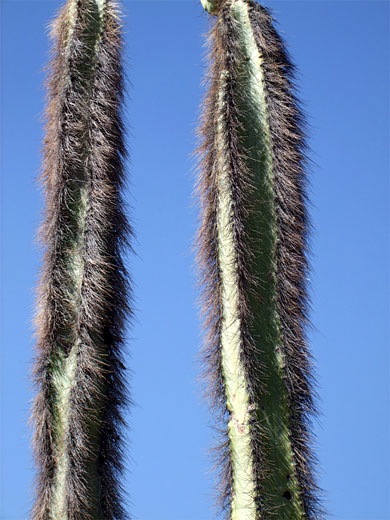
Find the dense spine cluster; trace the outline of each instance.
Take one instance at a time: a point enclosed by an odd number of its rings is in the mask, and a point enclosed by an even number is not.
[[[124,213],[121,192],[124,181],[124,162],[125,154],[121,108],[123,93],[123,78],[121,60],[121,25],[117,6],[110,0],[68,0],[52,25],[53,55],[49,70],[47,119],[42,179],[46,196],[46,215],[41,231],[41,239],[45,248],[44,265],[40,281],[37,319],[37,343],[38,355],[34,372],[37,391],[33,412],[35,431],[34,441],[38,470],[36,498],[32,514],[33,520],[122,520],[126,518],[119,479],[122,469],[122,461],[120,433],[123,425],[122,411],[127,402],[122,357],[125,323],[129,313],[127,276],[121,258],[122,249],[128,244],[129,228]]]
[[[302,114],[294,93],[294,69],[268,11],[252,0],[202,0],[203,6],[215,16],[210,35],[209,91],[205,100],[201,130],[200,175],[197,189],[201,207],[201,221],[198,238],[205,329],[207,333],[204,361],[215,408],[221,410],[225,433],[220,452],[223,462],[220,498],[230,520],[267,520],[273,518],[283,520],[320,520],[322,514],[312,468],[313,459],[310,437],[311,416],[314,412],[311,363],[305,336],[307,317],[307,236],[309,228],[306,206],[305,145]]]

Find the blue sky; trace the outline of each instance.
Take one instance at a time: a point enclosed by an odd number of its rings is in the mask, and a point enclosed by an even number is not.
[[[321,416],[316,428],[320,466],[319,482],[325,491],[325,504],[334,520],[389,520],[389,390],[388,319],[388,152],[389,4],[384,1],[267,1],[263,4],[272,8],[300,72],[301,97],[309,117],[312,154],[311,191],[313,228],[312,321],[310,340],[316,361]],[[198,0],[176,1],[124,1],[127,74],[132,84],[127,111],[131,159],[126,197],[137,236],[134,246],[137,254],[126,259],[135,281],[136,319],[128,336],[132,394],[135,404],[129,417],[129,461],[124,483],[130,497],[129,509],[138,520],[207,520],[215,517],[212,507],[213,479],[207,451],[213,444],[212,421],[200,398],[198,352],[201,340],[192,242],[196,226],[196,212],[191,196],[194,179],[192,155],[204,67],[204,36],[208,23]],[[33,308],[40,253],[34,240],[43,204],[36,180],[39,173],[43,100],[43,69],[48,57],[47,25],[62,1],[1,0],[1,361],[0,519],[26,520],[32,497],[33,467],[28,420],[32,391],[29,373],[33,356]]]

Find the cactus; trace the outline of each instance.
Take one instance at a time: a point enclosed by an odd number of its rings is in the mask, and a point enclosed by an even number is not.
[[[197,240],[199,253],[206,343],[203,353],[208,394],[212,395],[212,407],[220,411],[223,434],[220,446],[221,478],[218,496],[227,518],[234,520],[302,520],[317,520],[324,517],[314,476],[314,460],[311,436],[311,421],[315,410],[311,359],[305,335],[307,316],[308,233],[309,227],[306,198],[306,149],[302,111],[296,98],[293,66],[268,10],[251,0],[202,0],[203,7],[214,16],[209,39],[210,59],[207,95],[204,102],[201,127],[200,168],[197,191],[200,202],[201,221]]]
[[[35,502],[32,513],[33,520],[124,520],[127,516],[123,507],[120,477],[122,469],[120,432],[123,424],[123,407],[127,404],[122,357],[124,326],[129,313],[129,294],[127,277],[120,255],[128,240],[129,228],[123,210],[121,191],[124,180],[124,161],[125,153],[121,115],[123,84],[121,57],[121,26],[118,8],[112,0],[68,0],[51,26],[51,34],[54,40],[53,53],[48,76],[48,98],[42,179],[46,196],[46,212],[40,235],[45,248],[44,265],[38,290],[38,309],[36,318],[38,354],[34,374],[37,390],[33,411],[35,430],[34,443],[38,470]]]

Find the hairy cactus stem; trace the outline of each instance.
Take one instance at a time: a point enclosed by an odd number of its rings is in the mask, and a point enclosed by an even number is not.
[[[226,461],[221,499],[231,520],[255,520],[273,518],[284,520],[320,519],[322,513],[317,497],[312,468],[313,456],[310,447],[310,419],[314,409],[311,384],[312,370],[304,333],[306,320],[307,234],[309,225],[305,207],[305,145],[302,128],[303,120],[294,92],[293,69],[281,40],[274,28],[268,11],[251,0],[227,0],[216,2],[201,0],[204,8],[216,16],[210,37],[211,49],[210,89],[204,105],[200,174],[198,189],[201,198],[202,220],[198,238],[204,295],[204,305],[209,342],[205,352],[206,372],[215,393],[215,401],[227,414],[227,441],[221,457]]]
[[[123,92],[120,52],[121,46],[120,25],[116,5],[110,0],[68,0],[53,23],[52,32],[55,44],[48,85],[47,122],[43,171],[42,177],[46,193],[46,217],[41,230],[41,237],[46,249],[44,267],[39,288],[39,304],[37,317],[38,357],[35,369],[35,378],[38,388],[33,413],[35,425],[35,445],[38,467],[37,495],[33,511],[33,520],[77,520],[82,519],[121,520],[126,517],[121,501],[121,486],[118,479],[121,469],[121,456],[119,435],[122,422],[121,411],[126,402],[123,380],[122,346],[124,325],[128,314],[128,289],[125,270],[121,260],[121,251],[126,242],[129,229],[123,211],[120,190],[124,180],[123,161],[125,154],[120,108]]]

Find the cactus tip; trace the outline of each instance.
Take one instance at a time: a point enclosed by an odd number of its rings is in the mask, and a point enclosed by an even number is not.
[[[201,0],[202,5],[205,10],[212,14],[216,14],[216,12],[221,2],[221,0]]]

